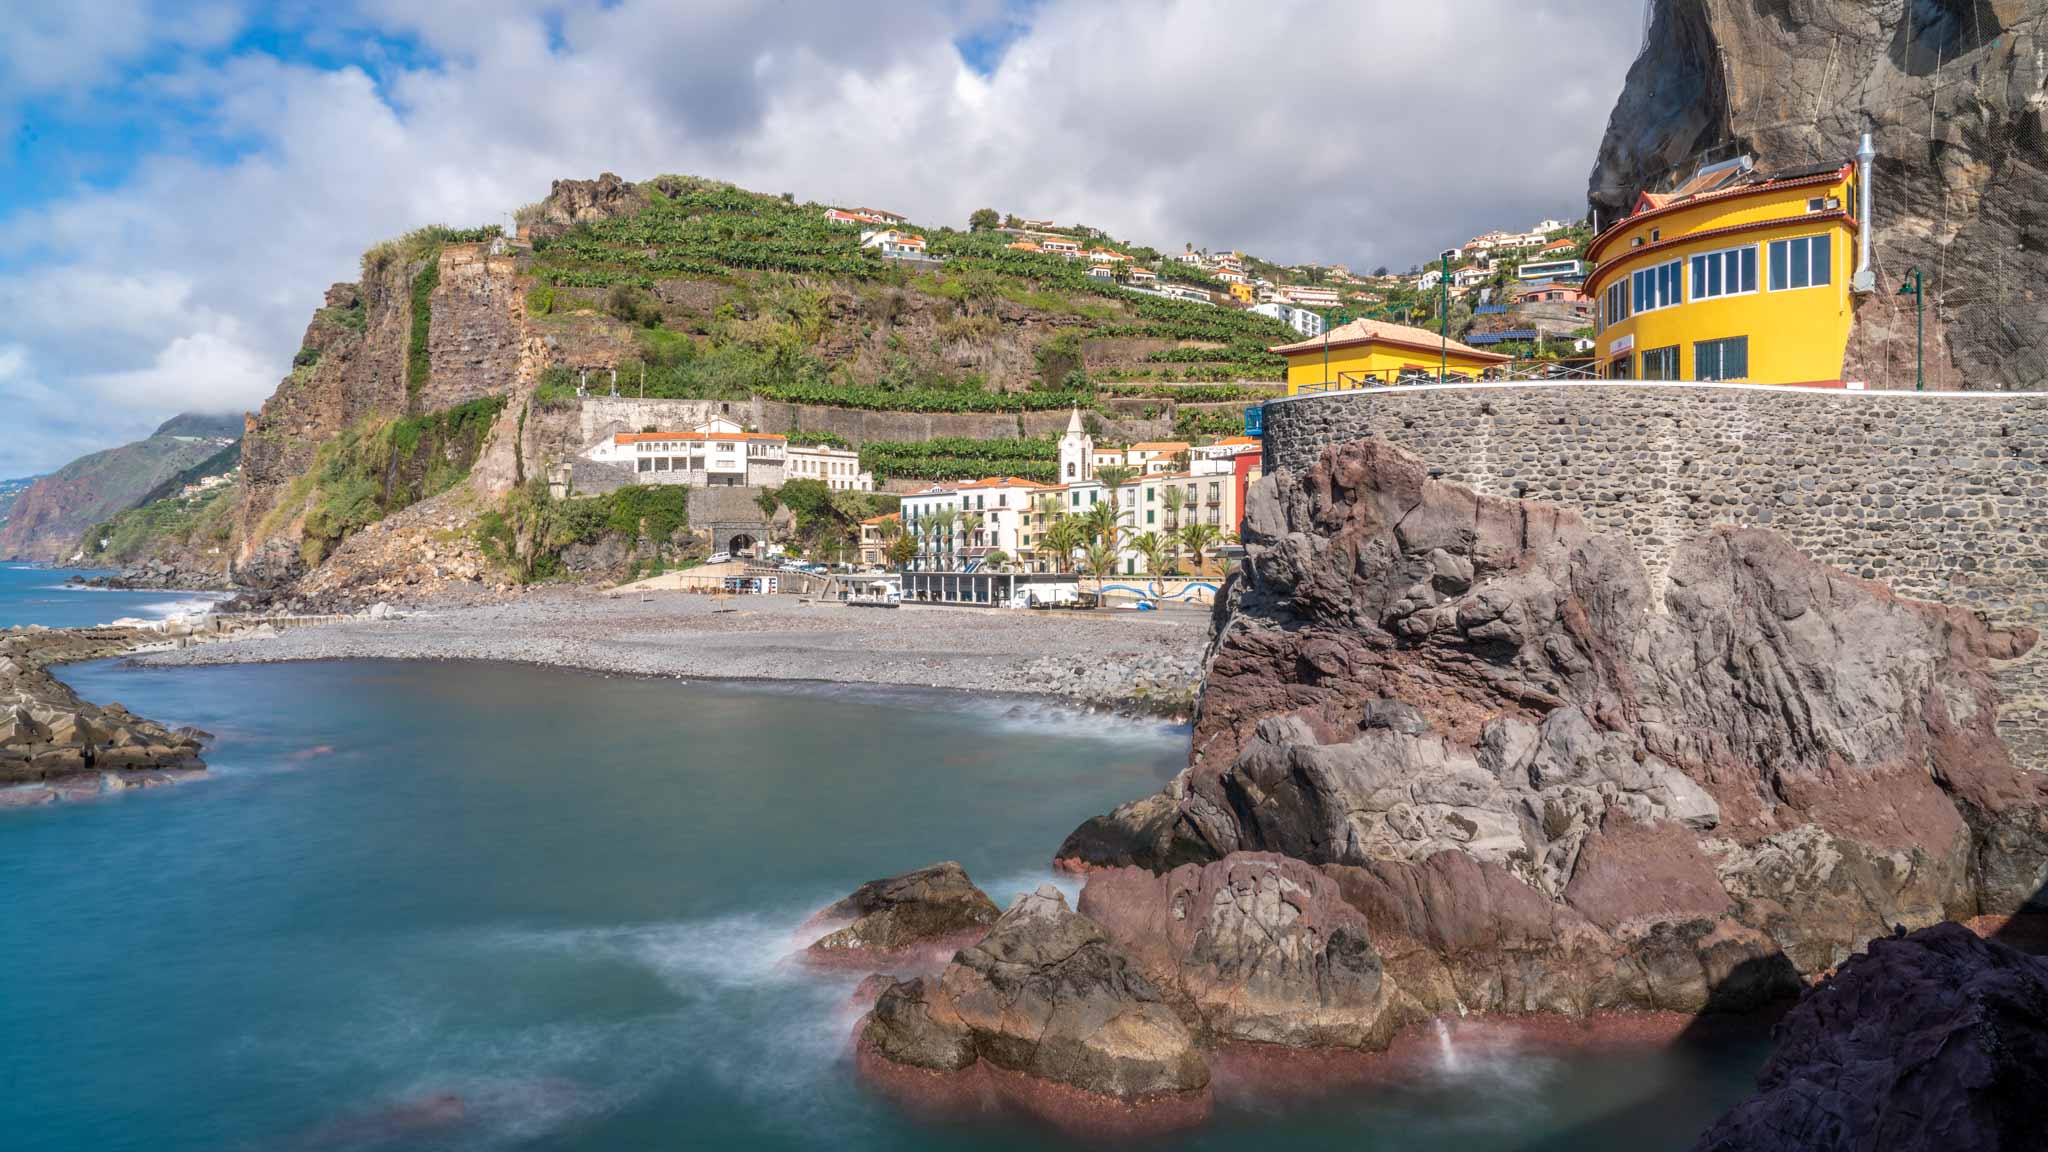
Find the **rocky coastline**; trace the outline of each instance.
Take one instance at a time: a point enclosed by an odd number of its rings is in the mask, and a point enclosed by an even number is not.
[[[130,713],[118,703],[96,705],[85,701],[48,670],[55,665],[122,656],[166,641],[161,628],[108,627],[53,629],[29,626],[0,631],[0,809],[86,798],[129,788],[161,786],[194,778],[206,769],[199,752],[210,735],[192,727],[172,729]]]
[[[878,1075],[1017,1077],[1133,1111],[1206,1091],[1211,1057],[1267,1065],[1369,1058],[1428,1020],[1665,1021],[1734,1016],[1813,1002],[1897,933],[2038,909],[2048,874],[2048,789],[2014,765],[1997,732],[1993,663],[2023,655],[2038,637],[1828,569],[1769,532],[1718,528],[1680,546],[1667,583],[1655,588],[1626,542],[1596,535],[1566,508],[1488,497],[1430,479],[1421,460],[1376,441],[1333,446],[1305,473],[1275,472],[1253,486],[1244,534],[1248,559],[1218,607],[1188,768],[1163,791],[1082,825],[1057,852],[1058,863],[1087,878],[1074,910],[1049,890],[1024,897],[938,974],[890,982],[855,1030],[863,1067]],[[1953,1108],[1975,1108],[1974,1085],[1957,1080]],[[1713,1148],[1776,1147],[1734,1139]],[[1997,952],[1965,957],[1996,969]]]

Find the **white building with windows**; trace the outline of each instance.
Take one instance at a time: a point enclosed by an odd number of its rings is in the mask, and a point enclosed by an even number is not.
[[[1311,338],[1321,336],[1325,327],[1325,321],[1322,315],[1308,308],[1278,300],[1274,300],[1252,306],[1251,312],[1272,318],[1288,324],[1304,337]]]
[[[1340,292],[1338,288],[1319,285],[1294,284],[1276,287],[1275,294],[1279,299],[1302,306],[1317,308],[1334,308],[1340,303]]]
[[[686,431],[666,432],[616,433],[582,453],[587,459],[633,471],[638,483],[710,487],[780,486],[786,480],[787,442],[782,435],[747,432],[730,420],[718,418]]]
[[[832,490],[869,492],[874,490],[874,475],[860,469],[859,452],[820,445],[810,446],[789,445],[785,450],[786,480],[812,479],[824,481]]]
[[[861,242],[862,249],[878,252],[883,258],[929,260],[926,241],[923,236],[892,229],[864,232]]]

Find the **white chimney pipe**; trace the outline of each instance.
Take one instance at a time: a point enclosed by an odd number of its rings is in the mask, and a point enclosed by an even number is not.
[[[1871,133],[1862,134],[1860,147],[1856,155],[1859,171],[1859,192],[1858,221],[1859,227],[1857,268],[1852,281],[1852,289],[1860,294],[1875,290],[1875,275],[1871,267],[1872,168],[1876,154]]]

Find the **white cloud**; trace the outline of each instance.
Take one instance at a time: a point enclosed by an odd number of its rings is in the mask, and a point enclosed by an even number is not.
[[[316,5],[290,9],[326,53],[366,63],[323,68],[258,54],[186,54],[151,79],[152,91],[197,119],[166,138],[233,142],[230,160],[178,148],[145,158],[126,181],[0,220],[0,249],[32,254],[0,269],[0,345],[23,350],[13,376],[0,376],[0,400],[33,420],[60,421],[69,396],[132,407],[137,426],[191,407],[256,406],[280,378],[325,285],[354,275],[357,254],[372,242],[422,224],[493,222],[561,177],[689,171],[804,198],[890,206],[928,223],[960,223],[977,206],[1090,223],[1147,244],[1239,247],[1270,258],[1405,266],[1477,231],[1581,212],[1587,171],[1634,46],[1635,22],[1614,20],[1612,0],[1463,0],[1459,3],[1176,0],[1046,0],[989,77],[965,66],[953,39],[1005,17],[997,0],[903,0],[882,20],[855,18],[839,3],[479,0],[431,5],[365,0],[351,14]],[[0,87],[103,82],[146,51],[217,43],[235,17],[223,6],[197,31],[158,16],[124,31],[115,0],[81,20],[34,18],[0,36]],[[55,465],[71,439],[52,435],[39,450],[0,445],[0,463]],[[401,67],[382,45],[412,36],[430,64]]]

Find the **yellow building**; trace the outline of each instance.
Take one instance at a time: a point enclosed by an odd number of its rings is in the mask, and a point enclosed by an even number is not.
[[[1839,383],[1852,317],[1850,294],[1857,238],[1855,168],[1847,163],[1765,177],[1744,158],[1704,168],[1671,194],[1642,194],[1630,214],[1593,239],[1586,255],[1595,265],[1584,290],[1595,303],[1599,328],[1596,352],[1603,375],[1611,379],[1746,381],[1775,384]]]
[[[1287,359],[1288,394],[1435,380],[1442,368],[1450,377],[1473,377],[1510,361],[1510,357],[1473,348],[1457,341],[1445,342],[1437,332],[1361,318],[1327,331],[1323,336],[1270,348]]]
[[[1231,282],[1227,285],[1231,298],[1249,306],[1254,300],[1254,291],[1252,286],[1245,282]]]

